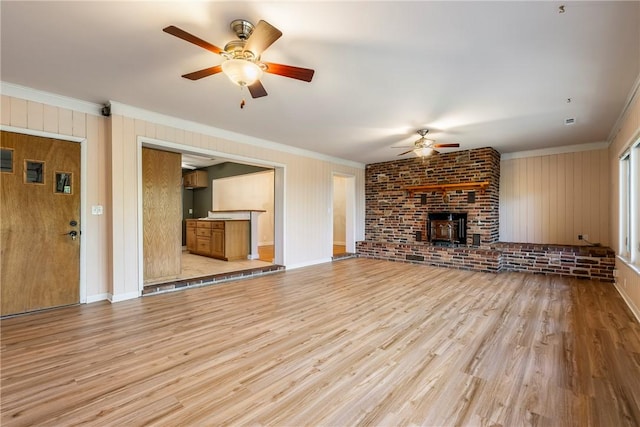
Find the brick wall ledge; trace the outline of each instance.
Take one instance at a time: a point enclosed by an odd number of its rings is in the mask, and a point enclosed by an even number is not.
[[[587,279],[595,279],[607,282],[614,282],[613,272],[615,265],[615,253],[611,248],[600,246],[578,246],[501,242],[487,248],[468,246],[437,246],[421,243],[398,243],[367,241],[359,241],[356,246],[357,256],[382,259],[485,272],[515,271],[542,274],[550,274]]]
[[[357,256],[372,258],[424,264],[436,266],[495,273],[500,271],[500,264],[501,252],[494,249],[465,246],[441,246],[422,243],[397,243],[366,241],[360,241],[356,243]]]

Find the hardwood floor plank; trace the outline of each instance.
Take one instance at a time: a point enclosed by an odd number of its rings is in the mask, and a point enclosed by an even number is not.
[[[4,426],[41,425],[325,425],[457,425],[640,426],[640,328],[611,284],[521,273],[489,274],[367,259],[354,258],[270,275],[127,301],[116,304],[100,303],[64,308],[1,320],[0,422]]]

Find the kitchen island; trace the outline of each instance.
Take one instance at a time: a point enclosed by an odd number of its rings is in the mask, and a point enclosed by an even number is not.
[[[250,236],[250,221],[242,219],[228,219],[205,218],[201,219],[186,219],[186,236],[187,250],[192,253],[228,261],[248,259],[249,254]]]
[[[249,259],[259,259],[258,242],[259,242],[258,217],[261,214],[267,212],[264,210],[216,210],[214,211],[209,211],[206,219],[211,220],[217,219],[220,220],[249,220],[250,228],[250,248]]]

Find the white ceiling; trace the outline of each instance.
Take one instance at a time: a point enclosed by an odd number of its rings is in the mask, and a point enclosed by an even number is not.
[[[511,2],[387,2],[265,1],[255,2],[25,1],[1,1],[1,81],[101,104],[113,101],[255,137],[362,163],[392,160],[403,150],[389,148],[414,142],[417,128],[431,128],[430,136],[440,142],[459,142],[462,149],[491,146],[504,153],[606,141],[640,76],[640,1],[567,2],[547,1]],[[221,63],[221,57],[163,32],[164,26],[175,25],[221,48],[235,37],[228,25],[233,19],[266,20],[284,33],[264,54],[262,60],[316,69],[311,84],[267,73],[262,80],[269,96],[254,100],[221,74],[190,82],[180,75]],[[564,126],[564,118],[575,118],[576,125]],[[238,107],[243,96],[248,101],[244,110]],[[565,13],[558,13],[561,4],[566,4]]]

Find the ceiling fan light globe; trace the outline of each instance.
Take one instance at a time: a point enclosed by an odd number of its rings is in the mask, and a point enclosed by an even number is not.
[[[261,67],[255,63],[244,59],[228,59],[221,64],[222,70],[227,77],[235,84],[242,87],[245,86],[250,86],[262,77],[263,71]]]
[[[433,154],[433,149],[429,147],[423,147],[421,148],[417,148],[413,150],[415,154],[419,157],[427,157]]]

